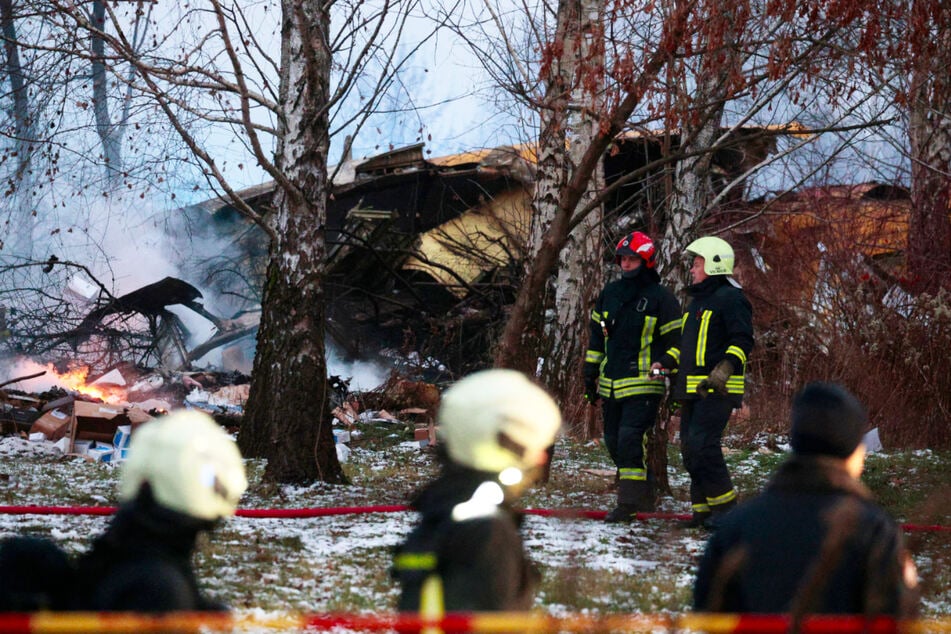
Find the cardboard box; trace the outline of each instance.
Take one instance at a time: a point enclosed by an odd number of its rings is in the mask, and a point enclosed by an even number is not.
[[[113,437],[113,446],[118,449],[127,448],[130,442],[132,430],[132,425],[121,425],[116,428],[116,431]]]
[[[97,445],[88,449],[86,455],[92,458],[97,462],[110,463],[113,461],[114,453],[114,448],[103,445]]]
[[[54,442],[65,437],[71,441],[80,440],[90,440],[113,444],[118,426],[129,426],[132,431],[142,423],[152,419],[148,413],[130,405],[112,405],[75,400],[59,403],[36,420],[30,428],[30,433],[43,433]]]

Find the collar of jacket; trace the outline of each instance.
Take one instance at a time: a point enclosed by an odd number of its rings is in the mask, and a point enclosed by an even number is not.
[[[429,520],[438,521],[450,515],[455,505],[470,499],[474,491],[484,482],[499,482],[495,473],[474,470],[450,462],[446,464],[441,475],[423,488],[411,501],[411,507],[423,515],[424,521]],[[517,514],[506,502],[498,507],[512,516],[516,521],[520,520],[521,514]]]
[[[794,455],[782,464],[767,486],[769,491],[778,491],[824,493],[846,493],[869,501],[873,497],[869,489],[860,481],[852,477],[846,469],[843,460],[825,456],[804,456]]]
[[[687,287],[687,294],[693,297],[704,296],[711,294],[724,285],[729,283],[726,275],[710,276],[698,283]]]
[[[622,272],[620,279],[623,283],[629,284],[633,284],[639,287],[645,287],[654,284],[659,283],[660,279],[659,275],[655,269],[649,269],[643,265],[638,268],[629,272],[631,274],[626,276],[626,272]]]

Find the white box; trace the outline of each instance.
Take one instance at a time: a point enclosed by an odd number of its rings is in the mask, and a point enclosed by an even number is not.
[[[98,462],[110,463],[113,459],[114,453],[114,449],[104,445],[102,446],[96,446],[89,449],[86,454]]]
[[[120,449],[128,447],[131,436],[131,425],[123,425],[117,427],[116,431],[113,438],[113,446]]]
[[[43,441],[48,439],[45,433],[39,432],[29,433],[29,440],[32,442],[38,442]]]
[[[333,429],[332,431],[334,438],[335,444],[340,443],[346,443],[350,441],[350,432],[345,430],[337,429]]]
[[[75,440],[73,444],[73,454],[87,455],[94,446],[94,441],[88,440]]]

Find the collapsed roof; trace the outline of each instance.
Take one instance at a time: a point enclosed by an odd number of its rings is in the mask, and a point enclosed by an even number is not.
[[[438,321],[439,336],[446,336],[445,325],[455,323],[453,337],[473,349],[454,353],[460,359],[470,358],[469,352],[487,350],[485,324],[499,317],[502,307],[511,299],[520,270],[522,249],[529,231],[535,162],[533,146],[507,146],[427,159],[421,143],[360,160],[346,161],[331,170],[332,184],[327,206],[329,335],[349,356],[360,357],[406,344],[416,350],[434,335],[432,319]],[[605,222],[616,224],[621,219],[644,226],[652,213],[662,213],[666,196],[667,165],[644,170],[679,145],[679,133],[633,132],[620,136],[603,160],[607,186],[640,169],[644,174],[619,187],[605,203]],[[712,169],[717,190],[742,176],[775,149],[776,134],[790,132],[758,128],[741,128],[725,134],[730,141],[712,155]],[[264,233],[253,229],[227,199],[217,198],[191,208],[191,214],[211,215],[215,235],[231,237],[246,270],[263,271],[267,250]],[[239,192],[245,203],[266,214],[276,185],[267,183]],[[220,285],[221,292],[239,293],[227,286],[247,283],[247,278],[223,277],[221,264],[208,266],[208,280]],[[740,200],[744,187],[733,187],[726,205]]]

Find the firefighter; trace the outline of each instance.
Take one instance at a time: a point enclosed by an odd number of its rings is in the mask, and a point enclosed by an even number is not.
[[[864,407],[843,387],[829,383],[811,383],[796,395],[792,404],[790,442],[793,453],[778,469],[763,493],[726,516],[712,536],[700,562],[694,590],[694,606],[696,610],[738,613],[792,613],[794,618],[809,614],[844,614],[912,616],[916,601],[917,571],[902,542],[901,529],[872,500],[870,491],[859,480],[865,461],[863,434],[867,419]]]
[[[421,514],[420,522],[394,554],[393,575],[401,585],[400,610],[420,612],[421,616],[435,618],[447,611],[527,610],[532,606],[539,575],[525,554],[519,528],[520,519],[509,505],[539,476],[545,462],[546,450],[553,442],[562,421],[558,407],[545,391],[515,370],[492,369],[474,373],[452,386],[444,395],[437,417],[443,463],[441,474],[416,496],[411,506]]]
[[[683,316],[678,344],[667,351],[653,368],[664,374],[677,369],[671,396],[681,403],[680,434],[682,458],[691,480],[690,487],[692,517],[684,526],[714,528],[721,517],[737,504],[737,495],[724,459],[721,445],[723,433],[733,410],[740,407],[745,389],[745,371],[748,357],[753,347],[752,309],[739,284],[732,276],[734,268],[734,250],[721,238],[709,236],[697,239],[685,249],[693,259],[690,271],[692,283],[687,290],[690,300]]]
[[[617,469],[618,479],[617,506],[604,518],[609,522],[631,521],[636,513],[654,510],[654,492],[648,478],[646,455],[648,434],[653,427],[665,389],[664,383],[650,380],[650,367],[667,350],[676,345],[680,326],[680,306],[671,291],[661,284],[656,268],[656,246],[645,233],[633,232],[620,240],[616,246],[615,259],[621,270],[621,278],[608,283],[601,292],[591,313],[589,338],[584,367],[585,398],[592,403],[602,400],[605,445]]]
[[[200,593],[191,560],[199,533],[212,530],[222,519],[232,516],[247,485],[242,457],[231,437],[208,416],[200,412],[183,410],[144,424],[134,432],[120,481],[120,508],[104,533],[94,540],[92,547],[78,562],[79,610],[157,612],[224,610],[226,606]]]

